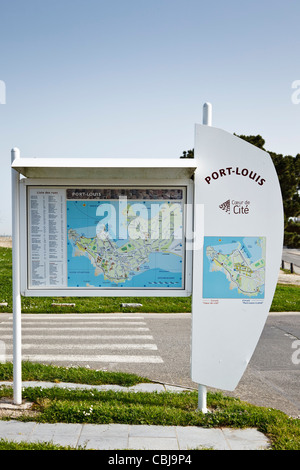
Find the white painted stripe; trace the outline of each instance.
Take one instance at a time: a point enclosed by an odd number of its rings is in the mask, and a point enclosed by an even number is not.
[[[120,363],[163,363],[162,357],[158,356],[149,356],[115,355],[54,355],[48,356],[50,355],[28,355],[24,354],[21,360],[26,360],[34,362],[48,362],[52,363],[57,362],[91,362]],[[8,355],[6,359],[8,361],[12,361],[12,355]]]
[[[149,331],[149,328],[141,327],[72,327],[36,327],[27,327],[22,326],[22,331],[26,332],[27,331],[77,331],[75,330],[84,331]],[[1,332],[1,327],[0,330],[0,337],[2,337]],[[8,328],[6,328],[6,332]]]
[[[103,320],[105,321],[86,321],[88,322],[77,321],[71,324],[78,325],[91,325],[92,328],[93,326],[94,325],[106,324],[109,325],[146,325],[146,322],[138,321],[109,321]],[[51,322],[39,320],[35,322],[31,321],[27,321],[22,324],[23,327],[27,328],[27,325],[38,325],[47,327],[46,326],[48,325],[52,327],[54,325],[70,325],[70,322],[61,321],[57,322]],[[9,322],[2,322],[4,323],[0,323],[0,330],[3,325],[5,329],[8,324],[11,328],[13,323]]]
[[[61,320],[65,321],[71,319],[84,320],[113,319],[134,319],[140,320],[145,317],[137,314],[123,314],[117,313],[119,314],[112,313],[104,314],[100,313],[90,314],[91,313],[85,314],[32,314],[22,313],[22,320],[26,321],[27,320],[47,320],[52,319]],[[14,317],[7,318],[12,321]]]
[[[138,349],[157,350],[157,346],[154,344],[145,344],[117,343],[95,344],[86,344],[63,344],[62,345],[58,344],[25,344],[21,346],[23,350],[29,349],[50,350],[70,350],[74,349],[91,350],[97,351],[99,349],[111,349],[115,350]]]
[[[45,341],[52,340],[74,340],[83,339],[81,340],[89,339],[87,340],[95,339],[100,340],[105,339],[103,340],[110,339],[130,339],[149,340],[153,340],[153,336],[149,335],[104,335],[100,334],[92,335],[46,335],[30,335],[24,334],[22,339],[23,341],[30,340],[41,340]],[[12,340],[13,339],[12,335],[1,335],[1,340]]]

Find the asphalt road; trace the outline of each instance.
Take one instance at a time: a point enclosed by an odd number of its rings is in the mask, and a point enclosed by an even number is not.
[[[300,312],[290,313],[274,313],[269,314],[269,315],[258,344],[249,364],[247,369],[234,394],[247,401],[259,405],[279,409],[292,416],[296,417],[300,417],[300,340]]]
[[[63,365],[83,365],[92,368],[136,373],[155,381],[193,388],[197,388],[197,384],[193,383],[190,378],[190,348],[191,314],[162,314],[54,315],[24,315],[22,320],[23,358],[33,361]],[[254,404],[279,409],[292,416],[300,416],[300,313],[279,314],[273,312],[269,316],[254,354],[242,379],[234,392],[224,393],[235,396]],[[12,360],[12,314],[0,314],[0,351],[7,361]]]
[[[285,263],[285,268],[290,269],[290,264],[291,262],[294,266],[294,272],[299,273],[300,273],[300,249],[289,249],[285,247],[283,247],[282,255],[282,259]]]

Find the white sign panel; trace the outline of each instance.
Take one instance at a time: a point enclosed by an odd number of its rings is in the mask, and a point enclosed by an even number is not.
[[[204,235],[194,252],[193,289],[192,366],[192,379],[199,384],[227,390],[235,389],[244,372],[257,344],[268,314],[276,286],[280,266],[283,238],[283,213],[281,193],[277,175],[271,159],[267,153],[240,139],[222,130],[206,126],[196,125],[195,148],[195,155],[198,165],[195,175],[195,233],[202,233],[201,219],[197,213],[197,206],[204,205]]]

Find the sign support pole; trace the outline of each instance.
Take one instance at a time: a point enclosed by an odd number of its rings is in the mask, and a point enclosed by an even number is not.
[[[20,281],[20,178],[19,173],[15,170],[11,168],[12,201],[12,245],[13,287],[13,382],[14,404],[19,405],[22,403],[22,366],[21,343],[21,304]],[[16,158],[20,158],[20,153],[19,149],[15,148],[11,150],[11,164]]]
[[[198,384],[198,410],[202,412],[203,413],[207,413],[207,389],[205,385]],[[205,103],[203,106],[203,125],[212,126],[212,105],[209,103]]]
[[[211,103],[206,102],[203,106],[203,125],[212,126],[212,107]]]

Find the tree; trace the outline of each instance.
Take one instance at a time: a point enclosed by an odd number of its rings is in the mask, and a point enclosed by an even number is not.
[[[260,135],[252,136],[238,135],[234,133],[234,135],[250,143],[263,150],[265,150],[264,145],[265,145],[265,141]]]
[[[271,157],[275,167],[278,177],[281,189],[283,201],[285,220],[285,225],[287,224],[290,217],[297,217],[300,213],[300,197],[298,192],[300,188],[300,153],[295,157],[289,156],[291,155],[285,156],[269,151]],[[265,141],[260,135],[254,136],[248,136],[240,135],[239,137],[256,146],[263,150],[264,150]]]
[[[180,158],[194,158],[194,149],[191,149],[187,151],[183,151],[182,157],[181,155]]]

